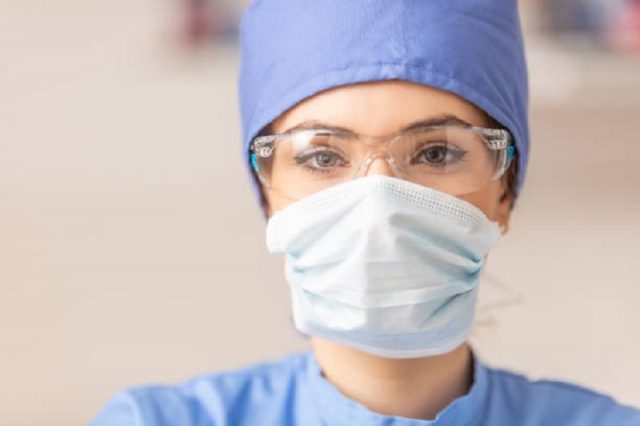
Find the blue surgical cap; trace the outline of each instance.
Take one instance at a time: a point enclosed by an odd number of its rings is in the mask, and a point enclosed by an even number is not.
[[[353,83],[394,79],[406,80],[452,92],[473,103],[507,128],[513,134],[519,161],[518,194],[524,180],[529,149],[528,108],[528,81],[522,36],[516,0],[255,0],[245,11],[241,24],[241,64],[239,88],[245,162],[250,168],[249,149],[251,141],[263,128],[299,102],[323,90]]]

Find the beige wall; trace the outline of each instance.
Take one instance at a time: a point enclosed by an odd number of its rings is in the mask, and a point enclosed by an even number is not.
[[[237,61],[234,46],[216,48],[195,58],[166,46],[167,5],[149,0],[78,1],[0,0],[0,425],[66,425],[86,423],[114,391],[133,384],[176,381],[198,373],[239,366],[306,347],[290,326],[288,296],[277,259],[266,255],[262,223],[241,164],[235,80]],[[640,405],[638,252],[640,248],[640,120],[639,62],[565,51],[530,37],[530,44],[534,99],[532,114],[534,147],[529,179],[509,234],[491,257],[488,272],[493,279],[485,282],[474,344],[489,364],[515,369],[533,376],[570,380],[610,394],[626,403]],[[521,302],[501,309],[487,309],[516,298]]]

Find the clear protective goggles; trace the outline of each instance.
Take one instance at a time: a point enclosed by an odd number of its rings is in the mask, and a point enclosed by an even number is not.
[[[285,133],[255,137],[250,147],[252,165],[260,180],[266,187],[294,200],[300,199],[319,191],[350,180],[365,176],[373,163],[380,158],[387,162],[391,175],[456,196],[460,196],[477,191],[502,176],[513,159],[514,149],[510,133],[506,130],[454,124],[421,126],[389,135],[377,137],[361,135],[348,131],[318,128],[292,130]]]

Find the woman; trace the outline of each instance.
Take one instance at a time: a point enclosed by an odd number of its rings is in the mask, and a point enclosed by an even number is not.
[[[117,394],[93,423],[99,425],[640,425],[640,412],[578,386],[550,381],[529,382],[524,376],[485,367],[466,342],[473,321],[478,281],[486,255],[508,228],[510,211],[524,181],[528,153],[527,76],[516,3],[508,0],[389,1],[385,0],[257,0],[246,11],[242,25],[242,65],[240,87],[246,161],[268,220],[267,241],[270,252],[285,254],[285,274],[291,289],[295,326],[310,338],[312,351],[239,370],[198,377],[178,386],[136,388]]]

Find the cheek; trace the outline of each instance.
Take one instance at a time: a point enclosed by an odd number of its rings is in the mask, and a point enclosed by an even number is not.
[[[480,209],[490,220],[497,221],[499,214],[500,198],[502,189],[499,182],[494,182],[483,190],[462,196],[460,198]],[[285,208],[294,201],[278,193],[267,189],[266,192],[266,197],[268,205],[268,215],[270,216],[274,213]]]
[[[501,191],[501,186],[499,181],[495,181],[482,190],[460,197],[462,199],[472,204],[481,210],[491,220],[496,221],[499,219],[498,215],[499,211]]]
[[[283,196],[279,193],[275,191],[267,190],[265,194],[268,206],[268,215],[270,216],[276,212],[285,208],[294,201],[288,198]]]

